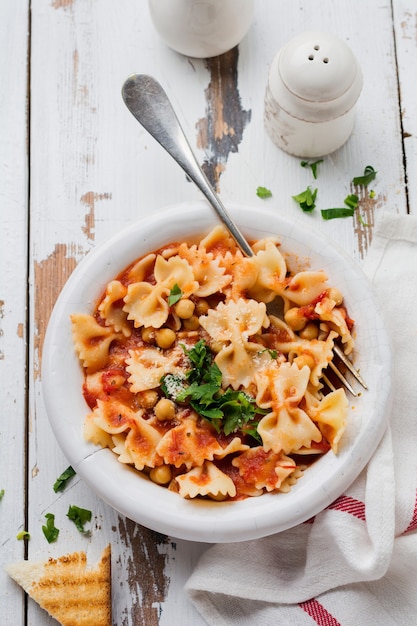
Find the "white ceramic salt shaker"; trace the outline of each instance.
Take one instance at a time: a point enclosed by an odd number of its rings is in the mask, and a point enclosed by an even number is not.
[[[294,38],[278,52],[271,64],[265,98],[265,126],[272,140],[285,151],[298,157],[309,158],[327,155],[339,148],[347,141],[353,129],[356,102],[361,92],[363,81],[361,69],[353,53],[347,44],[333,35],[321,32],[305,32]]]
[[[234,47],[243,39],[250,27],[254,12],[254,0],[148,0],[151,18],[155,28],[161,37],[169,47],[184,55],[199,58],[206,58],[220,55]]]

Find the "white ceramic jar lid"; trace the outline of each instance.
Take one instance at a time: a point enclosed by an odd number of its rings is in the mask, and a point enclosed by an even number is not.
[[[347,44],[333,35],[321,32],[305,32],[296,37],[283,47],[272,62],[269,77],[269,88],[274,99],[286,112],[293,116],[306,121],[323,121],[341,116],[353,107],[361,92],[363,79],[360,67],[353,53]]]

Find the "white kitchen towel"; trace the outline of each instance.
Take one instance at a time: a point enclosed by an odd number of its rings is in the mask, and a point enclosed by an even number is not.
[[[215,545],[206,551],[186,585],[191,600],[210,626],[220,626],[370,626],[417,626],[417,233],[417,217],[385,215],[376,229],[364,268],[374,286],[377,297],[384,313],[393,348],[392,408],[389,426],[377,450],[365,469],[349,489],[331,505],[312,520],[287,531],[262,539],[247,542]]]

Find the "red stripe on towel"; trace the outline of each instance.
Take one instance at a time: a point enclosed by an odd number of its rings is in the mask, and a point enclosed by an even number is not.
[[[413,515],[412,519],[409,525],[406,529],[403,534],[410,532],[417,529],[417,493],[415,503]]]
[[[337,510],[348,513],[354,516],[363,521],[366,521],[365,508],[365,503],[348,496],[340,496],[330,505],[326,508]]]
[[[325,608],[322,604],[320,604],[317,600],[313,598],[305,602],[300,603],[299,606],[315,621],[318,626],[341,626],[339,621],[334,618]]]

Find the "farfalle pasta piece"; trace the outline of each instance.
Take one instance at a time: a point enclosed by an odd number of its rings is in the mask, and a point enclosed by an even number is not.
[[[330,445],[334,453],[337,453],[339,442],[345,430],[348,408],[348,401],[344,389],[340,389],[333,391],[319,400],[318,400],[308,393],[306,395],[307,410],[311,417],[318,426],[325,439]]]
[[[182,497],[187,498],[193,498],[197,496],[228,496],[232,498],[236,496],[236,488],[231,478],[224,473],[210,461],[205,461],[202,466],[195,467],[186,473],[178,476],[175,479],[179,486],[179,492]]]
[[[181,424],[169,430],[162,438],[157,447],[157,451],[163,459],[166,464],[174,465],[177,469],[184,464],[188,470],[194,467],[201,467],[206,460],[213,460],[216,455],[221,456],[224,449],[216,437],[211,426],[206,422],[199,423],[197,416],[191,416],[182,420]]]
[[[186,260],[192,268],[194,277],[198,284],[198,288],[193,291],[194,295],[200,297],[206,297],[217,292],[221,293],[224,289],[232,281],[232,276],[225,273],[225,268],[220,266],[219,259],[214,259],[213,254],[206,251],[201,245],[197,247],[196,245],[190,247],[186,244],[180,244],[178,251],[178,255]]]
[[[284,363],[278,368],[272,368],[256,375],[255,379],[265,375],[269,379],[271,399],[270,403],[272,411],[262,418],[258,426],[258,432],[262,440],[265,451],[271,450],[277,453],[281,451],[288,454],[302,447],[309,447],[312,441],[319,442],[322,438],[322,434],[309,416],[299,405],[306,392],[310,374],[310,369],[306,366],[300,369],[294,364]]]
[[[116,332],[122,332],[125,337],[130,337],[132,330],[127,320],[127,316],[123,309],[123,298],[126,296],[127,290],[126,286],[118,280],[114,280],[107,284],[105,297],[98,307],[101,317],[104,319],[106,326],[112,326]]]
[[[128,380],[131,386],[131,392],[136,393],[159,387],[162,376],[167,373],[174,374],[183,375],[183,370],[177,363],[183,358],[184,354],[181,348],[177,347],[169,351],[164,352],[158,348],[150,347],[143,348],[129,351],[129,356],[126,360],[126,369],[130,376]]]
[[[269,492],[280,488],[281,484],[288,476],[294,472],[297,467],[295,461],[281,452],[266,451],[261,445],[248,450],[232,460],[232,465],[238,468],[240,474],[246,483],[254,485],[258,489],[265,489]]]
[[[125,447],[137,470],[143,470],[145,466],[150,467],[154,467],[162,464],[162,460],[156,451],[157,446],[162,436],[159,431],[143,418],[144,410],[134,411],[116,401],[98,401],[96,408],[89,417],[96,425],[104,431],[113,435],[117,435],[121,433],[126,433]]]
[[[115,332],[113,328],[101,326],[94,317],[88,314],[74,314],[70,316],[72,327],[72,332],[75,349],[82,364],[88,373],[92,373],[102,368],[107,362],[110,344],[115,340],[122,336]]]
[[[298,273],[292,278],[291,278],[286,287],[285,291],[279,294],[288,299],[299,306],[306,305],[318,298],[322,292],[326,289],[327,277],[324,271],[303,271]]]
[[[318,315],[320,320],[327,322],[331,328],[335,330],[341,338],[345,354],[350,354],[354,347],[354,342],[346,321],[346,311],[344,307],[336,307],[335,301],[326,297],[319,301],[315,306],[315,310]]]
[[[277,294],[284,292],[286,285],[286,277],[287,269],[285,261],[275,244],[271,241],[266,241],[264,249],[259,250],[253,258],[254,263],[257,265],[258,273],[256,281],[252,287],[248,291],[249,297],[266,302],[270,302],[275,298]]]
[[[208,333],[213,340],[225,343],[215,358],[216,363],[222,373],[222,384],[226,386],[230,385],[237,390],[242,384],[246,388],[252,379],[257,366],[250,356],[255,352],[259,352],[259,345],[247,341],[249,337],[259,332],[263,326],[267,326],[269,321],[266,315],[266,305],[262,302],[240,298],[237,302],[231,301],[225,304],[221,302],[216,309],[209,310],[207,316],[200,317],[200,324]]]
[[[184,297],[190,296],[198,287],[198,283],[194,278],[192,269],[186,260],[176,255],[166,259],[161,255],[157,255],[154,270],[155,285],[148,282],[141,282],[130,284],[124,299],[125,305],[123,309],[128,315],[128,319],[133,321],[135,327],[150,327],[159,328],[167,321],[169,314],[169,306],[167,300],[172,288],[177,284]]]

